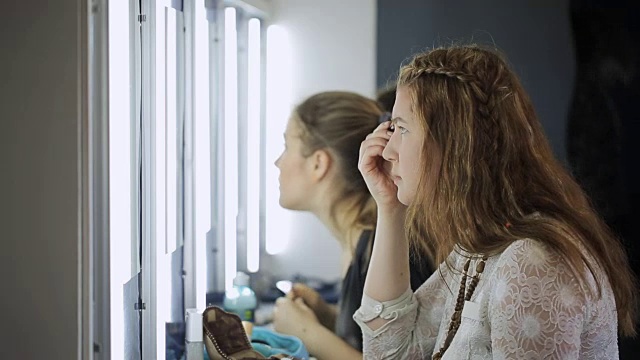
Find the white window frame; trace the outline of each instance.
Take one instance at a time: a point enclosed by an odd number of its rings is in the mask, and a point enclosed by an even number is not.
[[[168,246],[166,241],[159,245],[158,231],[163,214],[157,213],[157,206],[163,204],[158,202],[157,194],[165,189],[158,189],[159,184],[157,178],[156,158],[165,154],[156,154],[157,134],[164,134],[157,126],[161,125],[157,108],[157,88],[156,77],[158,68],[156,40],[163,35],[156,32],[158,19],[156,15],[160,6],[173,7],[176,11],[176,29],[165,29],[169,31],[176,31],[176,51],[180,53],[184,52],[186,44],[184,31],[177,31],[185,25],[180,1],[171,0],[164,4],[154,0],[142,0],[145,19],[142,28],[142,59],[145,66],[142,70],[143,95],[142,104],[143,115],[142,120],[143,195],[143,236],[142,297],[145,304],[142,323],[142,357],[147,358],[160,358],[166,349],[164,327],[165,321],[171,321],[171,300],[163,298],[166,294],[158,294],[159,289],[171,290],[171,253],[167,253],[167,249],[172,250],[184,244],[184,240],[180,238],[183,214],[184,210],[182,192],[176,189],[176,234],[178,238],[175,245]],[[178,128],[186,118],[188,104],[184,93],[179,90],[186,90],[185,70],[186,58],[178,58],[176,62],[178,76],[176,80],[176,110],[183,105],[185,118],[176,117],[176,124]],[[180,174],[176,180],[177,187],[182,188],[183,171],[181,143],[176,139],[177,149],[176,174]],[[164,318],[158,318],[159,311],[168,312]],[[173,234],[166,234],[167,239],[172,239]],[[160,280],[164,282],[164,286],[159,285]]]
[[[156,0],[129,0],[131,35],[130,39],[131,117],[131,171],[132,203],[131,254],[130,269],[132,278],[139,272],[142,280],[140,294],[143,304],[141,334],[142,343],[141,356],[145,358],[156,358],[159,354],[157,333],[158,281],[171,281],[170,277],[161,280],[156,272],[159,259],[159,248],[165,248],[156,241],[155,195],[156,189],[155,172],[156,62]],[[178,156],[178,168],[185,172],[177,179],[177,187],[184,190],[177,195],[178,217],[176,227],[184,239],[177,238],[176,247],[183,245],[185,278],[184,287],[185,308],[196,307],[207,294],[197,293],[198,255],[194,230],[194,189],[195,177],[193,145],[194,134],[195,68],[195,6],[207,6],[218,10],[209,25],[209,39],[224,39],[224,7],[235,6],[239,15],[239,46],[246,46],[246,25],[249,18],[256,17],[261,20],[261,95],[260,124],[261,148],[264,148],[265,124],[265,63],[266,21],[269,10],[269,3],[261,1],[184,0],[183,7],[184,24],[177,23],[186,31],[177,33],[177,51],[185,56],[178,59],[179,74],[176,85],[183,89],[177,96],[177,107],[184,107],[184,153]],[[209,78],[209,106],[211,145],[211,228],[208,235],[207,251],[217,246],[215,239],[223,239],[224,183],[219,181],[224,163],[224,153],[222,147],[224,108],[224,43],[220,41],[209,41],[209,59],[211,63]],[[93,186],[101,191],[95,194],[93,220],[94,235],[100,233],[108,238],[96,244],[97,235],[92,241],[94,248],[92,259],[98,267],[95,273],[96,296],[109,299],[109,266],[108,215],[108,177],[104,162],[108,163],[107,145],[106,134],[108,127],[97,127],[93,128],[94,151],[91,161],[100,166],[94,168]],[[107,119],[102,125],[108,126],[108,76],[108,60],[106,56],[108,9],[106,0],[95,0],[89,26],[93,29],[94,51],[90,70],[94,80],[91,88],[97,98],[93,99],[92,119],[97,121],[101,115]],[[99,314],[102,321],[93,323],[96,354],[105,358],[118,354],[110,354],[109,300],[95,302],[95,307],[91,314],[94,318]],[[240,71],[238,78],[238,97],[239,105],[238,142],[246,144],[247,124],[247,73]],[[218,250],[218,258],[212,263],[207,261],[207,291],[224,291],[224,267],[224,248]],[[240,148],[238,168],[239,180],[238,215],[242,219],[247,207],[247,171],[246,148]],[[260,166],[260,254],[264,249],[264,175],[265,161],[263,150]],[[238,268],[246,272],[246,233],[241,220],[238,224]],[[246,52],[239,52],[238,65],[244,69],[247,62]]]

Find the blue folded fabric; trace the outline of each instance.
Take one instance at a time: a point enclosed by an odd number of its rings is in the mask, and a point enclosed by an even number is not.
[[[257,326],[252,329],[251,343],[252,347],[266,357],[278,354],[286,354],[305,360],[311,358],[306,348],[300,339],[294,336],[281,334],[262,326]]]

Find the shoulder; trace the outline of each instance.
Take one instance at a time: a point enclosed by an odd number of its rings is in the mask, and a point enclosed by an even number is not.
[[[543,268],[548,267],[553,264],[564,262],[561,256],[547,245],[539,241],[531,239],[523,239],[512,242],[502,253],[496,255],[496,267],[505,266],[513,266],[517,265],[521,267]]]
[[[594,299],[580,282],[565,259],[559,253],[543,242],[529,239],[522,239],[512,243],[501,253],[489,258],[487,264],[492,267],[488,287],[488,295],[486,299],[488,318],[491,324],[491,333],[494,355],[498,354],[504,357],[524,358],[526,353],[541,358],[578,358],[583,351],[602,350],[593,347],[597,344],[611,344],[615,339],[616,329],[615,303],[611,301]],[[593,282],[587,282],[586,286],[593,286]]]
[[[493,263],[494,261],[494,277],[501,279],[519,280],[523,281],[528,278],[538,278],[547,281],[564,281],[573,278],[571,268],[565,259],[555,250],[541,241],[530,239],[522,239],[513,242],[501,253],[494,256]]]
[[[503,267],[517,267],[525,272],[529,272],[537,270],[542,270],[550,272],[554,277],[566,273],[570,273],[572,277],[576,275],[569,262],[560,252],[544,242],[532,239],[522,239],[513,242],[502,252],[496,255],[492,256],[496,269]],[[583,255],[583,265],[586,267],[575,270],[579,272],[585,271],[587,280],[589,277],[589,272],[584,261],[589,261],[589,264],[594,266],[597,272],[601,272],[601,270],[597,265],[592,257],[586,254],[586,249],[580,248]]]
[[[491,286],[499,299],[508,294],[535,298],[548,297],[559,297],[565,300],[567,304],[575,305],[579,307],[584,304],[586,299],[578,280],[567,261],[556,251],[543,243],[532,239],[523,239],[514,242],[501,253],[495,256],[491,280]]]

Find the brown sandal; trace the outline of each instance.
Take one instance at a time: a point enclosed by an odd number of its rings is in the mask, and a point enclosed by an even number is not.
[[[295,358],[279,354],[267,358],[252,348],[251,344],[243,326],[241,319],[236,315],[225,311],[215,306],[209,306],[203,313],[203,322],[205,345],[208,354],[211,360],[239,360],[262,359],[288,359],[295,360]]]

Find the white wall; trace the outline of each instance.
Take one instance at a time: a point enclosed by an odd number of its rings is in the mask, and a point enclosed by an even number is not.
[[[272,8],[270,23],[280,25],[288,32],[293,53],[291,73],[293,81],[292,86],[293,104],[299,103],[307,97],[318,92],[332,90],[348,90],[372,97],[375,93],[376,55],[376,0],[275,0],[271,2]],[[316,277],[326,280],[337,280],[340,276],[340,250],[337,242],[328,231],[312,214],[294,213],[289,245],[284,252],[274,256],[263,258],[263,268],[282,278],[287,278],[297,274]],[[272,166],[273,159],[267,159],[267,166]],[[266,189],[271,192],[279,189]]]
[[[2,278],[0,290],[0,359],[78,359],[79,329],[79,184],[78,127],[80,119],[79,42],[80,27],[78,23],[81,1],[65,0],[52,3],[45,1],[13,1],[3,4],[0,19],[0,125],[0,271]]]

